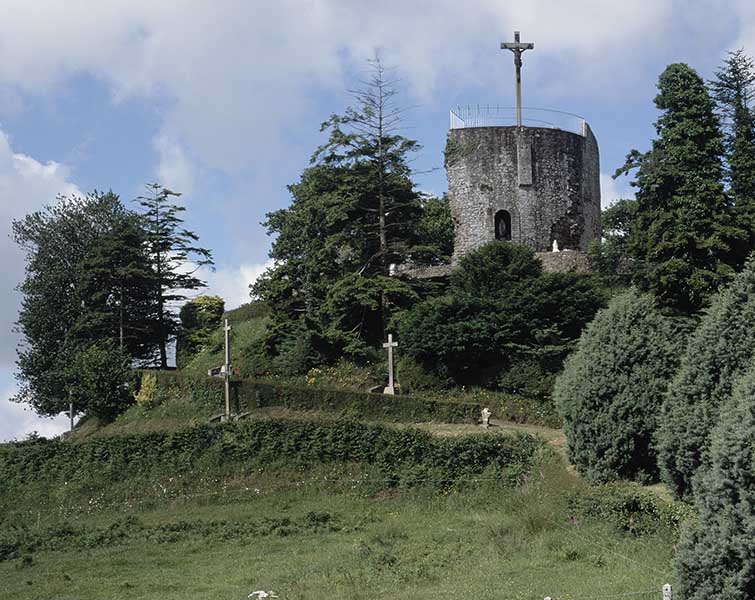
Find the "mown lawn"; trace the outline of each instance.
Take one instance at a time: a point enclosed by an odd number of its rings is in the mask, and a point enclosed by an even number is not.
[[[566,494],[584,485],[566,469],[560,457],[552,457],[517,490],[482,481],[452,491],[384,489],[371,471],[356,466],[268,472],[215,481],[140,483],[138,490],[125,481],[108,490],[78,489],[68,494],[30,487],[25,497],[21,490],[0,494],[0,547],[11,535],[34,535],[56,549],[28,549],[15,558],[0,561],[0,598],[29,599],[243,599],[256,590],[274,591],[281,600],[405,598],[413,600],[443,598],[505,599],[586,598],[656,589],[671,579],[672,537],[657,535],[632,537],[602,523],[576,518],[567,507]]]

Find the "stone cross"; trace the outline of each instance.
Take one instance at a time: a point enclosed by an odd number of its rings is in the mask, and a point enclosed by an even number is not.
[[[384,390],[384,394],[395,395],[394,366],[394,354],[393,350],[398,347],[398,342],[394,342],[392,334],[388,334],[388,342],[383,344],[383,347],[387,349],[388,355],[388,368],[389,380],[388,385]]]
[[[514,62],[516,73],[516,112],[517,126],[522,127],[521,98],[521,73],[522,61],[521,56],[523,52],[530,49],[534,49],[534,43],[524,43],[520,41],[520,31],[514,31],[515,42],[501,43],[501,49],[511,50],[514,54]]]
[[[224,324],[225,359],[223,371],[224,371],[225,418],[226,422],[230,420],[230,387],[231,365],[230,342],[230,333],[232,328],[229,324],[227,319],[225,319]]]

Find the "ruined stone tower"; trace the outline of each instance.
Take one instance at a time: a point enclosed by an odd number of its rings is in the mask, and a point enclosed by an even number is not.
[[[585,120],[574,114],[542,109],[526,109],[522,107],[522,53],[534,49],[534,43],[521,41],[519,31],[514,31],[514,41],[501,43],[501,49],[511,51],[514,57],[516,109],[476,106],[452,111],[445,156],[449,198],[455,229],[454,263],[469,251],[497,239],[508,240],[528,246],[541,255],[546,270],[581,270],[588,267],[583,253],[592,241],[600,239],[600,183],[599,154],[596,140]]]
[[[445,158],[450,204],[455,227],[454,262],[469,251],[497,239],[504,239],[528,246],[537,252],[552,252],[555,242],[559,250],[585,251],[591,242],[600,238],[600,178],[598,144],[587,123],[581,118],[563,113],[553,113],[561,122],[544,123],[548,115],[538,113],[536,118],[524,118],[522,126],[497,124],[505,119],[505,109],[483,107],[452,111]]]

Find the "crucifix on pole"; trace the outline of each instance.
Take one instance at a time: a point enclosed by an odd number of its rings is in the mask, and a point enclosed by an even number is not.
[[[524,43],[520,41],[520,31],[514,31],[515,42],[501,43],[501,49],[511,50],[514,55],[514,62],[516,73],[516,113],[517,127],[522,127],[521,96],[521,72],[522,62],[521,55],[526,50],[534,49],[534,43]]]
[[[388,372],[389,378],[388,385],[384,390],[384,394],[395,395],[394,365],[394,348],[398,348],[398,342],[393,341],[393,335],[389,333],[387,343],[383,343],[383,347],[387,349],[388,355]]]

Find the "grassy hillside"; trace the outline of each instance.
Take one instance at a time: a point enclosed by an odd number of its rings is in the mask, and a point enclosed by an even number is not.
[[[285,417],[243,425],[206,426],[169,433],[122,434],[64,443],[0,446],[0,470],[5,484],[0,491],[0,597],[25,599],[182,598],[243,599],[256,590],[275,591],[280,599],[336,598],[340,599],[469,597],[478,598],[574,598],[657,589],[671,578],[670,563],[681,512],[634,487],[591,491],[567,468],[560,454],[539,443],[521,446],[509,428],[495,428],[481,437],[471,425],[433,425],[420,434],[408,426],[367,426],[289,412]],[[401,475],[398,479],[384,468],[392,463]],[[434,466],[421,472],[413,468],[428,461]],[[498,455],[497,447],[520,450]],[[489,460],[504,460],[503,472]],[[132,416],[132,424],[150,421]],[[343,446],[342,436],[356,436]]]

